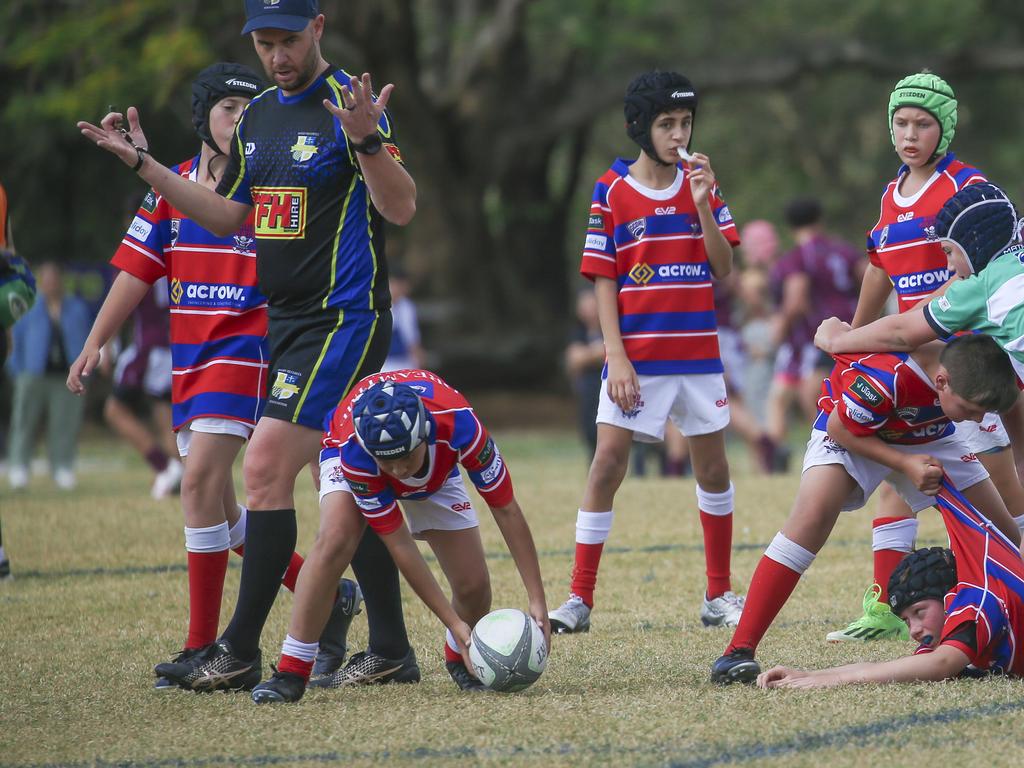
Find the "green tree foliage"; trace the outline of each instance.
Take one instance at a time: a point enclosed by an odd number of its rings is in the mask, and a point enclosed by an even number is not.
[[[1024,68],[1024,6],[1009,0],[945,0],[913,5],[874,0],[846,4],[833,0],[729,0],[689,4],[657,0],[321,0],[328,26],[322,46],[327,59],[352,71],[369,70],[378,84],[396,83],[392,104],[403,154],[419,186],[419,211],[411,227],[392,231],[392,257],[402,259],[425,293],[450,310],[434,340],[452,366],[496,355],[512,364],[488,369],[507,382],[510,368],[526,381],[550,375],[562,343],[592,183],[616,155],[636,155],[622,128],[621,96],[632,75],[649,68],[672,68],[688,74],[702,92],[693,145],[709,154],[737,220],[778,219],[787,197],[814,193],[824,200],[833,228],[859,243],[877,215],[878,194],[898,168],[884,119],[888,90],[900,76],[927,66],[953,82],[961,102],[960,123],[953,149],[1020,197],[1019,78]],[[98,118],[108,104],[139,105],[157,157],[174,163],[196,150],[188,119],[188,83],[197,69],[224,57],[257,65],[250,43],[239,35],[242,2],[203,3],[198,0],[9,0],[0,11],[0,107],[7,140],[0,148],[0,175],[10,192],[19,245],[26,254],[102,260],[108,257],[143,188],[124,168],[80,138],[73,121]]]

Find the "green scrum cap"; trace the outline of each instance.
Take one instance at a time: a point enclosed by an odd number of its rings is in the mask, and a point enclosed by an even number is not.
[[[947,82],[937,75],[925,71],[905,77],[898,82],[891,93],[888,104],[888,117],[891,138],[895,147],[895,137],[892,124],[894,114],[900,107],[917,107],[930,113],[937,121],[940,127],[940,138],[934,153],[929,162],[945,155],[953,138],[957,121],[957,102],[953,91]]]

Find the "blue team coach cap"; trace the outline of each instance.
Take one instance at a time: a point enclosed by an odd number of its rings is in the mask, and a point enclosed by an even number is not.
[[[319,15],[318,0],[245,0],[246,22],[241,34],[245,35],[254,30],[270,28],[296,32],[304,30],[311,19],[315,18]]]

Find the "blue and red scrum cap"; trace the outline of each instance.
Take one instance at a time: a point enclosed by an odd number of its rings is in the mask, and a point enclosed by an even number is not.
[[[356,437],[361,446],[375,458],[390,460],[401,458],[408,455],[426,439],[429,429],[429,422],[423,402],[415,390],[406,384],[384,381],[373,385],[358,397],[353,405],[352,416]]]

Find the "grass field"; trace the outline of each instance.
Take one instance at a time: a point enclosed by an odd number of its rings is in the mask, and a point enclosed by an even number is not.
[[[176,500],[150,501],[147,472],[119,445],[94,439],[85,445],[79,490],[64,496],[37,477],[27,495],[0,490],[4,538],[16,578],[0,585],[0,765],[151,766],[450,765],[843,766],[928,764],[940,757],[1009,766],[1024,763],[1024,688],[1019,681],[995,680],[798,692],[715,687],[708,680],[709,666],[728,642],[727,631],[702,629],[697,615],[703,582],[703,553],[692,479],[628,479],[617,499],[617,521],[603,561],[591,633],[555,639],[546,675],[523,695],[460,695],[443,669],[441,626],[406,588],[406,617],[424,676],[420,685],[309,693],[298,706],[256,707],[246,694],[155,693],[151,666],[175,652],[183,641],[187,601],[181,517]],[[761,662],[816,666],[892,657],[910,650],[905,643],[827,646],[823,635],[856,616],[871,572],[869,511],[844,516],[831,540],[760,647]],[[580,451],[570,433],[505,432],[497,433],[537,542],[551,607],[564,600],[571,563],[575,513],[586,471]],[[788,512],[798,476],[764,478],[737,473],[734,584],[743,591],[760,555]],[[493,521],[481,515],[497,606],[525,606],[525,596]],[[264,664],[276,659],[285,630],[292,596],[282,592],[263,636]],[[309,548],[318,521],[312,489],[304,477],[298,498],[300,552]],[[941,543],[944,535],[937,514],[924,513],[920,543]],[[237,557],[229,573],[221,623],[230,616],[239,573]],[[365,620],[354,622],[349,646],[365,646]]]

